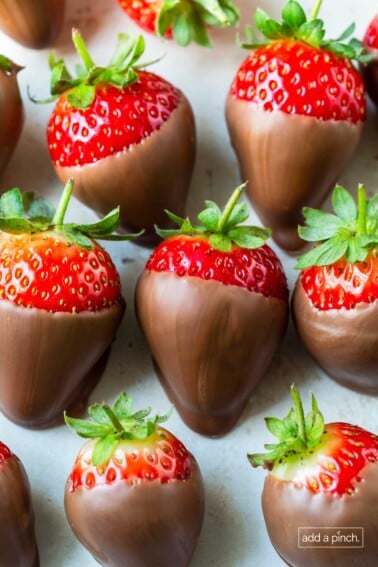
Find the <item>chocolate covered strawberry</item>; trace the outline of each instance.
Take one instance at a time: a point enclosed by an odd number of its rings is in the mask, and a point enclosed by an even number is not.
[[[289,0],[283,9],[281,25],[261,10],[256,11],[255,21],[257,28],[265,37],[260,41],[249,31],[250,44],[244,46],[253,49],[238,70],[227,98],[226,115],[230,138],[238,159],[242,178],[248,181],[248,193],[254,207],[264,223],[272,228],[272,236],[281,247],[289,251],[297,250],[303,243],[297,235],[297,226],[302,220],[302,206],[319,206],[332,188],[353,154],[359,141],[366,115],[366,105],[364,84],[361,76],[352,64],[352,59],[364,60],[362,45],[355,39],[346,44],[341,43],[353,30],[352,25],[336,41],[324,40],[323,21],[317,17],[322,0],[317,1],[314,9],[308,19],[296,0]]]
[[[23,124],[24,116],[23,105],[17,80],[17,75],[21,68],[5,56],[0,54],[0,176],[1,176],[16,146],[20,136]]]
[[[125,307],[121,294],[121,286],[118,272],[108,253],[94,239],[129,238],[111,235],[118,225],[118,209],[113,211],[100,221],[91,225],[64,223],[64,217],[73,186],[71,180],[66,186],[59,205],[55,213],[46,201],[13,189],[2,195],[0,203],[0,410],[11,419],[26,427],[42,427],[51,425],[62,416],[63,410],[87,396],[99,378],[105,361],[105,354],[113,339],[122,319]]]
[[[34,514],[31,499],[28,477],[21,461],[10,450],[5,444],[0,441],[0,537],[1,547],[0,564],[4,567],[20,566],[25,567],[39,567],[38,551],[34,531]]]
[[[365,81],[367,93],[378,108],[378,15],[377,13],[370,23],[364,35],[363,42],[367,52],[371,55],[372,59],[360,67]]]
[[[169,38],[173,37],[179,45],[186,46],[192,41],[207,47],[211,46],[208,31],[208,27],[226,27],[236,24],[239,19],[239,12],[232,0],[177,0],[173,2],[169,0],[141,0],[137,2],[130,0],[118,0],[121,7],[128,15],[135,22],[145,31]]]
[[[358,206],[351,195],[342,187],[336,186],[332,196],[332,202],[335,214],[308,208],[304,208],[305,226],[299,228],[299,234],[303,240],[320,244],[300,257],[296,266],[301,272],[295,287],[292,303],[293,315],[299,335],[312,356],[328,375],[346,386],[374,394],[378,393],[378,194],[367,202],[364,186],[358,185]]]
[[[218,436],[227,433],[237,422],[251,394],[266,371],[284,335],[288,316],[288,292],[286,278],[279,258],[265,242],[271,232],[267,229],[241,225],[249,216],[246,203],[237,203],[244,187],[239,187],[233,193],[222,212],[213,201],[206,201],[207,208],[198,215],[199,225],[192,225],[190,221],[170,214],[170,218],[179,224],[179,230],[159,231],[160,236],[168,238],[154,250],[137,282],[136,293],[136,307],[138,319],[149,346],[158,376],[169,397],[188,426],[203,435]]]
[[[313,395],[311,411],[305,416],[298,391],[293,385],[291,390],[294,406],[283,420],[272,417],[264,419],[269,430],[279,441],[265,445],[269,452],[261,454],[249,454],[248,458],[253,467],[261,466],[268,470],[262,495],[262,505],[265,522],[271,542],[284,561],[292,567],[350,567],[354,566],[375,567],[378,555],[377,531],[378,527],[378,439],[376,435],[356,425],[342,422],[326,423]]]
[[[67,518],[75,535],[101,565],[120,567],[129,565],[165,567],[169,565],[185,567],[189,564],[200,534],[204,515],[204,488],[201,473],[195,458],[173,434],[161,426],[168,416],[149,417],[151,408],[132,413],[132,399],[122,392],[112,407],[96,404],[88,408],[92,421],[79,420],[65,416],[66,423],[81,436],[90,439],[81,449],[76,459],[66,485],[64,504]]]
[[[128,36],[120,35],[116,51],[108,68],[98,67],[94,64],[78,31],[73,30],[73,40],[85,66],[76,78],[71,77],[62,60],[49,59],[52,72],[51,94],[58,100],[49,120],[47,131],[48,144],[52,161],[58,176],[64,181],[71,177],[75,179],[75,196],[98,213],[107,212],[110,208],[120,205],[120,219],[122,226],[146,229],[148,237],[154,234],[153,223],[167,225],[164,209],[168,208],[179,214],[183,212],[195,158],[195,130],[193,114],[189,103],[181,91],[157,75],[140,68],[139,59],[144,50],[144,41],[141,35],[134,43]]]
[[[65,0],[0,0],[0,29],[17,42],[29,48],[40,49],[51,45],[57,37],[63,24],[64,16]]]

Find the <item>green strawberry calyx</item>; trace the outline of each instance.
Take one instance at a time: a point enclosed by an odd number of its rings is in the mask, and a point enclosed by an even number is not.
[[[300,3],[295,0],[288,0],[282,11],[282,22],[280,23],[270,18],[266,12],[261,9],[256,9],[254,21],[257,29],[264,37],[260,39],[256,37],[251,26],[246,27],[247,43],[240,43],[243,48],[250,49],[267,45],[273,41],[289,39],[297,40],[316,48],[328,50],[341,57],[365,63],[371,60],[371,55],[367,53],[366,49],[362,42],[355,38],[350,38],[347,44],[343,42],[353,34],[356,24],[351,24],[337,39],[331,40],[324,39],[325,34],[324,21],[317,17],[323,0],[317,0],[308,18]]]
[[[275,417],[268,417],[264,419],[268,430],[278,439],[278,443],[263,445],[270,452],[264,453],[247,454],[247,457],[253,467],[261,466],[267,470],[271,470],[275,464],[280,463],[287,457],[293,458],[295,456],[299,457],[303,454],[316,448],[320,443],[324,430],[324,418],[318,407],[316,399],[312,394],[311,411],[305,416],[300,395],[296,387],[292,384],[291,389],[291,393],[294,403],[294,407],[290,408],[288,415],[282,420]]]
[[[162,8],[158,14],[157,25],[157,32],[161,37],[171,28],[173,37],[178,44],[184,47],[193,41],[202,46],[207,47],[211,47],[211,42],[207,31],[208,27],[227,27],[235,25],[239,20],[239,11],[234,4],[232,0],[164,0]]]
[[[136,39],[124,33],[119,33],[115,50],[107,67],[100,67],[95,64],[79,31],[75,27],[72,31],[72,40],[81,59],[82,63],[76,66],[76,77],[70,74],[63,59],[56,59],[52,52],[48,60],[51,72],[50,87],[51,98],[41,100],[37,100],[29,94],[29,98],[34,102],[43,104],[54,101],[62,94],[67,92],[66,98],[73,108],[82,109],[88,108],[95,98],[96,94],[96,86],[102,84],[111,85],[122,90],[138,79],[138,70],[152,64],[153,61],[142,64],[138,63],[145,50],[145,40],[141,34]]]
[[[349,192],[337,184],[332,194],[332,204],[335,214],[307,207],[302,208],[306,226],[300,226],[297,231],[304,241],[321,243],[299,257],[295,268],[299,270],[313,266],[323,266],[330,265],[345,256],[346,260],[351,263],[363,262],[371,251],[378,245],[378,194],[368,201],[366,197],[365,186],[359,183],[358,190],[357,204]]]
[[[16,75],[19,71],[23,69],[24,67],[18,65],[11,60],[7,57],[1,54],[0,55],[0,71],[3,71],[7,76],[11,76]]]
[[[0,230],[4,232],[18,234],[53,231],[65,237],[69,243],[73,243],[85,249],[93,249],[93,240],[128,240],[140,236],[143,232],[135,234],[114,234],[118,227],[120,211],[119,207],[115,208],[99,221],[89,224],[64,223],[64,217],[73,191],[74,183],[71,179],[65,185],[60,201],[56,210],[48,201],[32,192],[22,193],[19,188],[12,188],[0,196]]]
[[[155,432],[156,426],[167,421],[170,417],[171,411],[166,414],[149,417],[151,411],[151,407],[132,413],[133,399],[123,391],[117,398],[111,407],[106,404],[95,404],[89,407],[88,414],[93,421],[74,418],[68,416],[64,412],[64,417],[66,424],[80,436],[84,438],[88,438],[97,439],[93,450],[92,461],[95,466],[101,465],[109,460],[118,444],[122,440],[142,440],[147,438]]]
[[[242,248],[253,249],[261,247],[271,234],[271,229],[239,224],[248,219],[249,214],[246,203],[237,203],[247,184],[242,184],[233,191],[233,192],[222,211],[215,202],[209,200],[205,200],[206,208],[199,213],[197,217],[200,224],[196,225],[192,224],[188,217],[184,219],[168,211],[166,213],[170,220],[179,226],[179,229],[160,229],[155,226],[156,233],[164,239],[175,236],[184,235],[196,237],[200,236],[208,239],[212,247],[223,252],[229,252],[234,244]]]

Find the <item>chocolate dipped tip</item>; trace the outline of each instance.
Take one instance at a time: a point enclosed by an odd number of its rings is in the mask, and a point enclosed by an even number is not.
[[[307,488],[295,486],[293,482],[276,479],[272,473],[266,477],[262,497],[262,505],[265,523],[271,542],[284,561],[292,567],[353,567],[360,564],[366,567],[375,567],[378,554],[377,532],[378,528],[378,518],[376,512],[378,504],[378,462],[367,464],[360,474],[356,489],[352,495],[347,494],[340,496],[323,492],[315,494]],[[332,534],[337,537],[337,530],[346,536],[352,533],[357,537],[363,533],[363,541],[356,545],[336,544],[330,545]],[[317,534],[321,532],[329,536],[328,542],[313,541],[307,544],[301,535],[306,534]]]
[[[352,309],[343,308],[326,310],[319,310],[311,303],[298,277],[292,299],[292,314],[297,331],[309,353],[315,361],[330,377],[346,387],[371,395],[378,395],[378,301],[369,304],[359,303]]]
[[[168,396],[187,425],[200,434],[213,437],[224,435],[236,424],[251,394],[266,371],[285,333],[288,317],[288,306],[286,301],[266,297],[239,287],[190,276],[180,277],[173,273],[149,271],[145,270],[138,279],[135,298],[138,320],[148,343],[158,376]]]
[[[126,229],[130,227],[136,230],[146,229],[144,234],[134,242],[152,246],[157,243],[154,225],[169,228],[173,226],[165,214],[165,208],[179,215],[183,214],[195,160],[196,147],[194,115],[189,102],[182,93],[179,105],[162,125],[159,130],[154,131],[149,137],[121,152],[104,158],[94,163],[70,167],[54,166],[58,177],[64,182],[71,177],[75,179],[74,195],[81,201],[100,215],[119,205],[120,209],[120,225]]]
[[[238,160],[242,179],[248,182],[247,191],[252,204],[264,225],[272,228],[272,237],[282,249],[294,253],[306,245],[297,234],[297,226],[303,222],[302,211],[303,206],[319,207],[335,184],[339,176],[351,158],[359,142],[363,127],[363,121],[355,124],[339,121],[322,121],[312,117],[287,114],[281,111],[267,112],[257,104],[237,99],[230,92],[226,102],[226,118],[231,142]]]
[[[181,481],[175,480],[163,484],[159,480],[145,481],[135,484],[119,480],[111,485],[102,485],[89,489],[82,487],[72,492],[68,482],[66,487],[64,502],[67,518],[74,533],[99,563],[114,567],[122,567],[127,564],[137,567],[150,567],[152,557],[154,566],[161,567],[172,565],[179,567],[188,567],[198,542],[204,517],[205,507],[204,485],[200,471],[193,456],[193,470],[190,479]]]
[[[110,345],[122,320],[125,309],[125,303],[123,298],[120,302],[102,311],[94,312],[69,313],[61,312],[52,313],[40,309],[19,307],[7,301],[0,301],[0,341],[2,345],[0,356],[0,409],[8,418],[24,427],[33,428],[42,428],[54,425],[63,417],[63,410],[80,402],[97,383],[104,361],[103,357]]]
[[[0,464],[0,532],[1,550],[0,563],[5,567],[17,566],[30,567],[39,567],[39,555],[34,530],[34,515],[31,498],[28,478],[23,465],[17,456],[13,455]]]

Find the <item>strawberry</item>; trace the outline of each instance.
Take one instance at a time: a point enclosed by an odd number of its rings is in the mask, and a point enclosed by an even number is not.
[[[366,31],[363,39],[363,43],[367,51],[371,56],[371,60],[364,65],[361,65],[361,69],[365,82],[367,91],[371,99],[378,108],[378,15],[377,13],[370,23]]]
[[[243,46],[253,50],[240,66],[232,83],[226,105],[226,116],[230,137],[239,162],[242,178],[248,181],[248,193],[254,207],[264,223],[272,227],[272,236],[281,247],[291,252],[304,244],[298,237],[297,226],[301,221],[302,206],[319,206],[349,161],[359,141],[366,115],[365,91],[362,78],[351,62],[354,57],[363,62],[365,56],[360,42],[351,39],[347,46],[340,42],[354,30],[352,25],[335,41],[324,40],[323,21],[316,17],[322,2],[318,0],[309,19],[296,0],[289,0],[282,11],[282,25],[271,19],[261,10],[257,10],[255,18],[256,26],[266,37],[261,41],[255,38],[250,27],[247,32],[251,43]]]
[[[24,119],[23,105],[17,81],[17,74],[22,68],[15,64],[4,55],[0,55],[0,176],[1,176],[16,146],[20,136]]]
[[[295,287],[292,303],[293,316],[300,336],[312,356],[328,375],[346,386],[373,394],[378,392],[377,374],[378,358],[378,194],[368,202],[363,184],[358,187],[358,207],[352,196],[342,187],[336,186],[331,199],[336,215],[304,207],[305,226],[299,228],[299,234],[305,241],[321,243],[298,259],[297,267],[301,271]]]
[[[38,567],[39,563],[37,547],[34,530],[34,515],[31,498],[29,481],[22,462],[10,450],[5,444],[0,441],[0,530],[1,552],[1,565],[5,567],[9,566]]]
[[[62,27],[64,16],[65,0],[34,0],[31,2],[28,0],[0,0],[0,29],[17,42],[27,47],[35,49],[40,49],[51,45],[56,39]]]
[[[266,229],[238,224],[249,218],[246,203],[236,204],[243,190],[242,186],[235,190],[222,212],[216,203],[206,200],[207,208],[198,215],[199,225],[194,227],[188,219],[183,219],[169,213],[170,218],[179,224],[180,229],[171,231],[159,230],[159,234],[167,239],[154,250],[137,282],[136,293],[136,308],[138,319],[150,349],[158,376],[169,397],[187,425],[203,435],[218,436],[230,431],[240,416],[252,392],[265,373],[285,333],[288,314],[288,292],[286,278],[280,261],[274,252],[265,242],[271,232]]]
[[[150,566],[152,560],[155,567],[170,565],[183,567],[188,565],[197,544],[204,516],[204,488],[201,473],[195,458],[173,434],[161,426],[168,416],[149,417],[152,408],[132,413],[132,399],[122,392],[112,406],[96,404],[89,408],[89,414],[93,421],[80,420],[65,416],[66,423],[81,436],[90,439],[82,448],[77,456],[66,485],[64,502],[66,514],[73,532],[99,563],[116,567],[127,565]]]
[[[85,389],[94,387],[96,365],[109,346],[122,319],[125,307],[118,273],[108,253],[92,239],[127,239],[130,235],[118,236],[110,234],[118,227],[118,209],[113,211],[100,221],[91,225],[64,224],[63,220],[73,188],[73,181],[68,181],[56,212],[45,200],[22,193],[16,187],[1,196],[0,204],[0,339],[2,346],[0,354],[0,408],[8,417],[24,426],[39,427],[50,425],[61,416],[63,409],[86,393]]]
[[[51,158],[58,176],[64,182],[71,178],[75,178],[75,194],[79,200],[99,213],[107,212],[110,208],[121,205],[121,225],[147,229],[147,239],[152,236],[154,223],[166,223],[164,208],[171,208],[180,214],[184,207],[195,158],[195,133],[194,118],[189,102],[177,88],[153,73],[141,70],[138,61],[144,50],[144,41],[142,35],[134,42],[126,35],[120,35],[116,51],[108,68],[96,67],[92,60],[78,31],[73,30],[73,41],[85,65],[77,78],[72,78],[63,61],[50,58],[52,73],[51,91],[54,98],[58,99],[48,123],[47,136]]]
[[[239,11],[232,0],[174,0],[141,0],[137,2],[130,0],[118,0],[121,7],[132,20],[138,24],[144,31],[162,36],[169,39],[173,38],[180,46],[186,46],[193,41],[202,46],[211,47],[208,31],[208,27],[219,27],[223,28],[235,25],[239,20]]]
[[[262,505],[265,522],[272,544],[285,562],[294,567],[350,567],[357,565],[375,567],[378,553],[377,535],[378,477],[378,439],[376,435],[358,426],[342,422],[326,423],[313,395],[311,411],[305,417],[301,400],[297,390],[293,385],[291,389],[294,406],[283,420],[273,417],[265,418],[267,428],[278,439],[278,443],[264,445],[270,451],[265,454],[249,454],[248,458],[253,467],[262,466],[268,470],[262,494]],[[319,533],[321,528],[323,537],[319,543],[305,544],[302,535]],[[349,537],[349,541],[357,541],[350,538],[354,532],[354,538],[360,538],[360,544],[348,545],[336,544],[343,539],[332,541],[331,537]],[[329,539],[324,538],[325,533]]]

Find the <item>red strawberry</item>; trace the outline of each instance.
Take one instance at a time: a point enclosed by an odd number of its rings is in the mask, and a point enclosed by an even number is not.
[[[337,185],[332,196],[335,215],[309,208],[303,210],[307,227],[299,227],[299,235],[306,241],[322,243],[300,257],[296,267],[302,270],[295,287],[292,305],[293,315],[299,335],[316,362],[333,378],[346,386],[373,394],[378,392],[377,374],[378,360],[378,194],[367,202],[364,187],[360,184],[358,192],[358,208],[349,192]]]
[[[21,68],[4,56],[0,54],[0,176],[1,176],[16,146],[21,133],[24,117],[23,106],[17,81],[17,74]]]
[[[210,47],[211,43],[208,34],[208,27],[228,27],[236,24],[239,19],[239,12],[232,0],[177,0],[173,3],[169,0],[141,0],[137,2],[130,0],[118,0],[119,4],[129,17],[145,31],[169,38],[173,37],[179,45],[185,46],[193,41],[203,46]]]
[[[336,41],[324,41],[323,21],[316,17],[322,1],[317,1],[316,8],[308,19],[300,5],[294,0],[289,0],[282,11],[283,24],[276,23],[261,10],[257,10],[255,19],[257,28],[268,38],[260,41],[249,31],[251,44],[244,46],[253,50],[240,67],[233,81],[226,105],[226,115],[231,141],[239,162],[242,178],[248,181],[248,192],[253,205],[264,223],[272,227],[272,236],[281,247],[290,251],[296,250],[303,244],[297,235],[297,226],[301,219],[302,206],[319,206],[347,164],[358,144],[366,114],[366,105],[363,80],[349,59],[362,57],[360,44],[354,39],[346,46],[339,42],[350,34],[351,27]]]
[[[34,531],[34,516],[31,499],[29,481],[25,470],[20,460],[11,452],[7,446],[0,441],[0,519],[1,565],[5,567],[9,566],[38,567],[39,563],[37,546]]]
[[[61,29],[64,18],[64,12],[65,0],[34,0],[31,2],[28,0],[0,0],[0,26],[1,30],[17,42],[27,47],[39,49],[49,46],[55,41]]]
[[[272,417],[265,420],[269,431],[278,439],[278,443],[264,446],[271,452],[247,455],[253,467],[261,466],[269,470],[264,486],[262,497],[262,505],[265,522],[272,544],[285,562],[293,567],[351,567],[357,565],[375,567],[378,553],[377,533],[378,481],[378,437],[358,426],[340,422],[324,424],[324,420],[313,395],[311,412],[305,417],[298,390],[292,385],[292,395],[295,407],[291,408],[286,418],[282,420]],[[332,536],[349,537],[360,538],[360,545],[337,545],[333,539],[333,545],[327,545],[324,534],[328,536],[328,543],[332,543]],[[305,545],[301,539],[302,533],[313,534],[320,533],[321,529],[322,533],[322,542]]]
[[[66,186],[56,214],[43,199],[32,199],[29,193],[22,196],[18,189],[9,190],[0,199],[0,340],[2,347],[0,354],[0,408],[8,417],[24,426],[39,427],[50,425],[61,416],[63,409],[87,394],[94,386],[95,370],[100,371],[100,360],[113,339],[124,312],[119,275],[108,253],[92,239],[129,238],[110,235],[118,224],[118,210],[113,211],[100,221],[92,225],[63,224],[63,219],[73,187],[72,180]]]
[[[58,176],[64,181],[71,177],[75,179],[75,196],[100,214],[120,204],[121,225],[147,229],[147,236],[152,237],[154,223],[166,223],[164,208],[170,208],[180,214],[184,208],[195,158],[195,133],[194,118],[189,102],[179,90],[155,74],[141,70],[138,61],[144,50],[144,41],[141,35],[134,43],[125,35],[120,34],[118,45],[109,68],[96,67],[91,58],[78,31],[73,30],[73,40],[85,66],[79,78],[71,78],[62,60],[49,60],[52,71],[52,83],[51,92],[58,101],[49,121],[47,131],[48,143],[52,161]]]
[[[88,409],[92,422],[65,417],[67,424],[83,437],[91,439],[80,450],[66,485],[65,496],[65,509],[68,520],[76,536],[100,564],[116,567],[130,565],[163,567],[169,565],[183,567],[188,565],[197,544],[204,516],[204,488],[201,474],[195,458],[175,436],[160,425],[168,416],[148,417],[152,408],[131,414],[132,400],[123,392],[111,406],[96,404]]]
[[[366,86],[366,89],[370,97],[378,108],[378,15],[377,13],[370,23],[363,38],[363,43],[368,53],[372,58],[364,64],[361,65],[361,70],[363,74]]]
[[[248,218],[247,204],[236,204],[243,190],[240,186],[232,195],[222,213],[213,201],[206,201],[207,208],[198,215],[200,226],[193,226],[189,220],[170,215],[180,226],[179,230],[159,231],[159,235],[169,238],[155,249],[138,281],[136,289],[136,306],[138,319],[150,348],[158,376],[169,397],[188,426],[202,434],[212,436],[224,435],[235,425],[256,385],[264,375],[284,335],[288,314],[288,289],[282,265],[273,250],[265,244],[270,230],[238,224]]]

